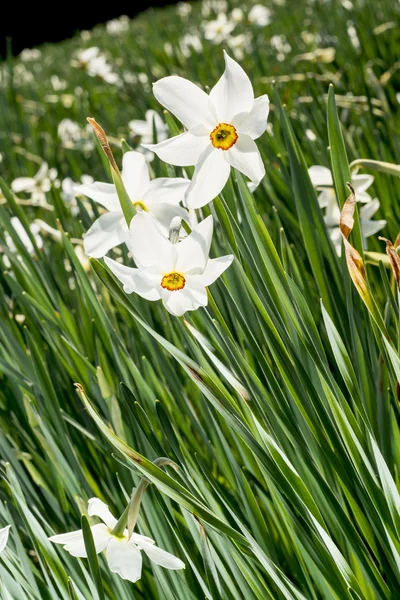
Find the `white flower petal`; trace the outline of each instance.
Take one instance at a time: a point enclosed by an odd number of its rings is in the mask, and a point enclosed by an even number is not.
[[[110,269],[121,282],[123,284],[125,293],[130,294],[134,292],[146,299],[151,301],[155,301],[160,299],[159,285],[157,288],[154,282],[150,279],[138,269],[128,267],[117,262],[105,256],[105,262]],[[161,273],[157,281],[160,283],[162,276]]]
[[[155,542],[153,539],[143,535],[133,532],[131,536],[130,541],[140,546],[143,541],[149,544],[155,544]]]
[[[29,192],[33,190],[37,183],[36,179],[28,177],[19,177],[14,179],[11,185],[11,189],[16,193],[25,192]]]
[[[324,189],[322,189],[322,190],[318,196],[318,202],[320,207],[322,208],[326,208],[330,206],[332,204],[337,204],[336,195],[334,188],[330,188],[328,187]]]
[[[177,570],[185,568],[185,564],[178,558],[170,553],[156,546],[143,541],[140,544],[140,546],[153,563],[172,570]]]
[[[120,539],[113,537],[110,541],[107,547],[106,558],[111,571],[118,574],[122,579],[130,581],[134,583],[140,579],[142,570],[142,558],[140,550],[126,539]]]
[[[374,176],[367,174],[352,174],[351,181],[353,186],[356,193],[356,195],[366,191],[374,182]]]
[[[254,100],[252,111],[251,109],[250,113],[239,115],[233,119],[233,124],[239,134],[248,134],[252,139],[256,139],[264,133],[267,127],[267,122],[269,111],[269,104],[270,106],[268,95],[264,95]]]
[[[375,199],[362,206],[360,210],[360,217],[361,221],[366,221],[372,218],[373,216],[378,210],[380,206],[380,203],[378,199]]]
[[[176,266],[175,267],[178,272],[185,274],[190,273],[194,274],[203,272],[206,266],[208,258],[213,232],[213,217],[209,216],[195,227],[191,233],[182,241],[175,246],[177,254]]]
[[[224,156],[224,151],[209,145],[202,155],[197,165],[192,179],[185,196],[185,201],[188,208],[199,208],[204,206],[216,197],[223,189],[229,177],[230,171],[230,167]]]
[[[9,525],[5,527],[0,529],[0,552],[2,552],[6,546],[8,541],[9,533],[9,531],[11,527],[11,525]]]
[[[50,537],[48,540],[54,543],[63,545],[64,549],[65,550],[75,557],[79,557],[83,558],[87,557],[82,530],[71,532]],[[99,553],[105,549],[110,539],[110,534],[106,525],[101,523],[91,527],[96,553]]]
[[[214,106],[219,122],[231,123],[234,117],[242,113],[248,113],[252,110],[254,102],[254,94],[251,82],[247,75],[240,65],[235,61],[224,51],[225,65],[225,70],[220,79],[210,92],[210,100]]]
[[[191,132],[187,131],[188,132],[178,135],[156,144],[143,144],[143,146],[156,154],[162,160],[167,163],[177,166],[188,166],[197,164],[203,151],[210,143],[210,139],[207,131],[203,131],[203,135],[195,135]]]
[[[324,187],[333,187],[333,181],[332,174],[329,168],[322,166],[316,165],[312,165],[308,170],[312,185],[317,188],[321,186]]]
[[[163,234],[168,238],[171,222],[174,217],[179,217],[184,220],[188,221],[188,211],[182,207],[178,206],[174,203],[170,203],[162,202],[164,203],[154,204],[151,208],[150,213],[157,221]]]
[[[166,272],[172,269],[174,261],[175,252],[172,244],[160,231],[151,215],[144,212],[136,214],[132,220],[130,227],[130,238],[128,244],[134,259],[138,267],[142,268],[157,265]]]
[[[150,182],[145,191],[143,198],[145,204],[151,206],[155,202],[166,202],[178,204],[182,200],[187,189],[190,183],[190,180],[182,178],[158,178]]]
[[[386,226],[387,222],[386,220],[378,220],[374,221],[361,221],[361,228],[362,234],[364,238],[367,238],[375,234]]]
[[[89,184],[79,185],[75,187],[75,192],[85,195],[103,206],[108,210],[113,212],[120,211],[122,214],[122,211],[116,190],[114,185],[112,184],[100,182],[96,182]]]
[[[228,255],[213,259],[209,259],[207,263],[206,267],[204,271],[199,277],[204,286],[208,286],[212,284],[231,264],[234,258],[234,255]]]
[[[165,307],[172,315],[177,316],[182,316],[186,312],[197,308],[196,304],[193,300],[192,294],[185,288],[181,289],[183,290],[171,291],[164,289],[162,291],[162,300]]]
[[[120,212],[110,212],[100,216],[93,224],[88,231],[84,239],[84,250],[87,255],[96,258],[101,258],[111,249],[126,241],[129,236],[129,230],[124,217]]]
[[[106,524],[108,528],[113,529],[117,523],[117,519],[113,516],[108,507],[105,503],[98,498],[95,497],[88,500],[88,515],[92,517],[93,516],[97,516]]]
[[[175,76],[170,76],[157,81],[153,86],[153,92],[158,101],[174,115],[178,118],[188,130],[200,124],[206,125],[210,132],[217,124],[213,118],[209,108],[209,99],[207,94],[197,86],[191,82],[181,77]]]
[[[192,310],[196,309],[202,306],[207,306],[208,302],[208,297],[207,290],[203,282],[202,283],[201,275],[189,275],[186,280],[186,284],[185,288],[188,294],[192,297],[193,305]]]
[[[255,185],[259,184],[265,174],[265,168],[256,144],[253,139],[246,135],[242,134],[239,137],[235,145],[230,148],[225,154],[226,161],[232,166],[248,177]]]
[[[144,154],[134,151],[128,151],[123,156],[121,176],[127,192],[132,202],[144,199],[143,198],[143,194],[150,182],[149,169]]]

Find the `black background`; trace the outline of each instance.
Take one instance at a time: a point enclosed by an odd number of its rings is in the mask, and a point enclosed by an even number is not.
[[[48,4],[33,0],[21,2],[17,0],[9,0],[0,19],[0,55],[5,58],[7,45],[7,38],[11,39],[11,48],[12,54],[17,55],[21,50],[35,46],[45,42],[56,42],[72,37],[77,31],[89,29],[98,24],[123,15],[133,17],[147,8],[167,5],[176,3],[176,0],[137,0],[127,3],[110,0],[104,0],[88,4],[83,1],[79,2],[72,0],[57,0]]]

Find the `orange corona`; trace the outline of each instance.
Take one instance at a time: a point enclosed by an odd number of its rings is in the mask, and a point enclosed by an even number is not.
[[[237,142],[238,136],[237,132],[234,126],[230,124],[224,123],[220,123],[210,134],[211,143],[214,147],[225,151],[229,149]]]
[[[183,289],[185,286],[186,281],[184,276],[180,273],[176,272],[171,272],[164,275],[161,282],[161,287],[170,291],[177,291]]]

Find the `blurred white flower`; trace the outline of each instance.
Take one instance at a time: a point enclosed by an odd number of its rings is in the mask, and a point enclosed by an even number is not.
[[[205,17],[209,17],[212,13],[217,14],[223,13],[227,11],[228,7],[226,0],[203,0],[202,7],[202,15]]]
[[[61,79],[56,75],[52,75],[50,79],[51,84],[53,89],[56,91],[60,91],[66,89],[67,85],[66,81]]]
[[[255,99],[252,83],[240,65],[224,52],[225,62],[225,72],[208,95],[192,82],[177,76],[166,77],[156,82],[153,87],[154,94],[158,101],[180,120],[187,130],[181,134],[154,145],[145,145],[165,162],[179,166],[195,165],[195,171],[185,196],[187,208],[199,208],[213,200],[223,189],[228,179],[231,167],[236,168],[256,184],[264,177],[265,169],[259,152],[254,140],[261,136],[266,128],[269,109],[269,100],[267,94]]]
[[[63,179],[61,186],[61,196],[68,205],[70,209],[71,214],[75,216],[79,213],[79,209],[76,201],[76,197],[79,193],[76,188],[82,185],[91,185],[94,181],[93,177],[89,175],[82,175],[80,183],[75,182],[69,177]]]
[[[200,54],[203,50],[203,46],[200,38],[197,33],[191,33],[189,32],[183,36],[179,43],[180,49],[182,53],[186,58],[190,57],[193,51]]]
[[[231,13],[231,17],[234,22],[237,23],[241,22],[243,20],[244,16],[243,10],[240,8],[234,8]]]
[[[235,36],[229,37],[227,41],[230,49],[234,55],[237,60],[242,60],[247,53],[251,52],[251,35],[247,32]]]
[[[210,21],[203,24],[204,34],[205,39],[209,40],[216,44],[219,44],[225,41],[226,39],[235,28],[236,24],[228,19],[225,13],[220,13],[216,20]]]
[[[40,59],[42,54],[40,50],[38,49],[33,48],[33,49],[26,48],[20,53],[19,57],[22,61],[27,62],[35,61]]]
[[[311,181],[313,185],[320,193],[318,199],[320,207],[326,209],[324,220],[329,232],[330,237],[339,256],[341,255],[342,236],[340,229],[340,210],[333,185],[333,181],[332,174],[329,168],[321,166],[315,165],[308,169]],[[368,174],[363,175],[361,174],[353,173],[351,177],[351,182],[354,189],[357,201],[364,204],[360,210],[360,224],[364,247],[367,247],[366,239],[386,226],[386,220],[372,220],[373,215],[376,213],[380,206],[379,200],[375,198],[374,201],[366,191],[373,183],[374,177]]]
[[[105,257],[105,262],[122,283],[127,294],[134,292],[147,300],[154,301],[161,299],[166,309],[174,316],[182,316],[185,312],[194,310],[207,305],[208,299],[206,287],[210,285],[229,267],[233,260],[233,256],[229,255],[214,259],[208,259],[213,229],[213,220],[211,215],[198,225],[193,230],[184,240],[174,244],[161,233],[152,217],[146,213],[138,213],[131,221],[128,244],[137,268],[131,268]]]
[[[0,529],[0,553],[4,550],[7,544],[9,535],[9,531],[11,527],[11,525],[9,525],[5,527]]]
[[[315,133],[310,129],[307,129],[305,133],[306,133],[307,138],[311,141],[316,141],[317,137]]]
[[[275,35],[271,37],[270,42],[272,48],[277,51],[277,59],[281,62],[285,60],[286,56],[291,50],[291,45],[287,41],[286,36],[282,35]]]
[[[355,50],[359,52],[361,50],[361,46],[357,31],[353,23],[349,22],[347,28],[347,32],[349,36],[351,42]]]
[[[127,124],[133,136],[140,136],[142,144],[148,144],[153,142],[154,140],[153,130],[155,129],[157,142],[160,142],[168,138],[168,127],[156,111],[150,109],[145,112],[145,120],[132,120]]]
[[[191,3],[187,2],[178,2],[176,9],[177,14],[183,19],[186,19],[187,17],[190,13],[192,9]]]
[[[104,522],[91,526],[91,530],[97,555],[106,549],[106,559],[111,572],[116,573],[123,579],[134,583],[140,579],[142,571],[142,551],[156,564],[168,569],[177,570],[185,568],[184,564],[179,558],[156,546],[154,540],[133,532],[130,538],[126,528],[121,537],[114,536],[112,532],[118,521],[110,512],[107,505],[98,498],[91,498],[88,503],[88,516],[97,516]],[[49,537],[50,542],[63,545],[64,549],[73,556],[83,558],[87,557],[82,529],[68,533]]]
[[[250,23],[260,26],[267,26],[271,21],[271,11],[263,5],[257,4],[252,7],[249,12],[247,18]]]
[[[53,168],[49,169],[48,164],[44,161],[34,177],[19,177],[13,180],[11,184],[11,189],[17,194],[22,192],[30,194],[30,199],[33,204],[41,205],[46,203],[46,193],[48,193],[53,185],[58,186],[57,177],[57,170]]]
[[[11,223],[13,228],[20,239],[22,243],[28,252],[28,253],[33,255],[35,251],[34,247],[25,229],[20,220],[16,217],[11,217]],[[39,249],[43,247],[43,241],[40,235],[39,235],[41,227],[36,222],[31,223],[29,228],[31,233],[33,236],[37,246]],[[8,248],[12,253],[16,253],[18,251],[11,236],[10,236],[8,232],[5,232],[5,240]]]
[[[129,23],[130,21],[128,16],[123,15],[121,17],[111,20],[106,23],[106,30],[108,34],[113,35],[118,35],[129,30]]]
[[[75,143],[81,138],[81,128],[77,122],[70,120],[72,119],[64,118],[59,124],[57,129],[58,135],[63,143],[64,147],[73,147]]]
[[[125,153],[123,157],[123,166],[121,175],[127,192],[136,210],[147,212],[154,217],[163,232],[168,235],[170,223],[174,217],[178,216],[187,220],[187,211],[179,205],[190,182],[182,178],[161,178],[150,180],[149,169],[143,154],[133,151]],[[85,195],[104,206],[109,212],[102,215],[96,220],[88,231],[84,239],[85,252],[90,256],[98,258],[103,257],[109,250],[129,239],[129,229],[124,216],[114,184],[96,182],[91,184],[75,187],[76,191]]]
[[[91,47],[86,49],[78,51],[75,58],[71,60],[71,66],[84,69],[87,71],[90,76],[102,78],[106,82],[115,85],[120,84],[120,78],[113,70],[111,66],[107,61],[106,56],[102,53],[98,47]]]

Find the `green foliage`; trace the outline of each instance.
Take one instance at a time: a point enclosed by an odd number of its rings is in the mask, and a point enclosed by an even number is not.
[[[394,242],[400,230],[398,183],[400,157],[398,88],[399,4],[390,1],[308,2],[271,2],[272,20],[265,28],[246,22],[250,4],[241,5],[245,17],[234,32],[249,34],[249,45],[240,61],[253,83],[256,96],[267,92],[271,99],[270,128],[259,141],[267,173],[254,194],[236,171],[218,199],[198,212],[199,219],[213,213],[216,223],[211,256],[233,253],[236,261],[209,290],[209,306],[175,319],[160,305],[126,293],[101,261],[84,261],[81,239],[99,212],[96,205],[79,196],[75,207],[54,184],[41,207],[9,191],[14,178],[35,175],[42,160],[76,182],[86,173],[101,181],[112,181],[107,160],[90,131],[81,143],[65,144],[56,131],[62,118],[73,119],[84,130],[87,116],[95,118],[105,130],[119,168],[123,153],[139,141],[129,133],[128,121],[143,118],[148,107],[163,113],[151,93],[150,82],[176,73],[210,88],[223,70],[222,50],[202,37],[203,51],[183,51],[184,34],[202,31],[206,4],[194,3],[188,16],[178,16],[176,7],[144,13],[115,36],[99,25],[87,39],[79,36],[62,44],[43,47],[41,58],[25,63],[21,58],[0,64],[0,247],[0,457],[2,464],[0,491],[0,528],[12,523],[8,545],[0,555],[0,599],[5,600],[112,600],[283,599],[298,600],[395,599],[400,596],[399,395],[400,366],[399,295],[382,243],[374,235],[364,256],[368,294],[373,298],[373,317],[351,281],[344,256],[337,258],[306,168],[314,164],[331,165],[338,197],[344,205],[351,164],[375,173],[373,192],[381,202],[379,217],[388,220],[383,235]],[[151,563],[143,553],[143,577],[134,585],[110,572],[103,554],[95,555],[86,500],[97,495],[118,518],[143,480],[151,483],[141,497],[140,512],[132,503],[128,526],[186,562],[185,570],[169,571]],[[79,49],[100,46],[122,83],[111,85],[70,64]],[[89,559],[77,559],[47,540],[49,536],[82,528]],[[152,168],[157,176],[182,176],[182,170],[153,159]],[[28,227],[37,218],[47,223],[42,249]],[[31,254],[11,223],[17,215],[33,246]],[[270,38],[283,34],[292,49],[279,52]],[[358,221],[349,241],[362,253]],[[317,50],[335,47],[334,59],[325,63]],[[164,115],[172,133],[180,132],[171,115]],[[353,42],[347,28],[354,23],[360,46]],[[127,220],[133,215],[123,187]],[[125,248],[114,253],[128,260]]]

